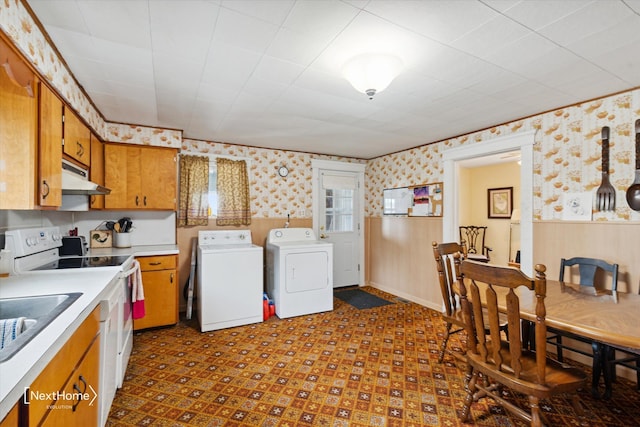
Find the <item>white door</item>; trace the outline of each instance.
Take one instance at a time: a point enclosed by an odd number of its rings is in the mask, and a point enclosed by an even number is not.
[[[333,265],[334,288],[359,284],[360,255],[359,250],[360,229],[361,225],[358,218],[359,206],[358,194],[359,186],[358,174],[354,172],[326,171],[320,171],[319,237],[332,243],[334,256]]]
[[[365,285],[364,247],[364,182],[365,164],[361,163],[312,159],[313,189],[313,228],[317,236],[323,235],[325,241],[333,243],[333,279],[334,287],[340,287],[352,285]],[[346,210],[338,212],[342,206],[332,207],[327,212],[327,190],[350,190],[351,185],[355,185],[351,208],[351,225],[347,227]],[[338,191],[337,196],[331,191],[331,204],[346,205],[348,192]],[[327,217],[330,213],[330,227],[327,227]]]

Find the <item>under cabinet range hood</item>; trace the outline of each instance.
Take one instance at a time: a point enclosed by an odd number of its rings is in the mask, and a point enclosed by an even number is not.
[[[63,159],[62,164],[62,195],[106,195],[110,194],[111,190],[88,180],[88,171],[81,168]]]

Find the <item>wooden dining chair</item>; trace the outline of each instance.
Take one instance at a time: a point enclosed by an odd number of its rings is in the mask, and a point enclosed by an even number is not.
[[[582,415],[583,411],[576,391],[585,386],[587,376],[582,370],[564,365],[547,357],[546,346],[540,346],[534,351],[523,348],[520,326],[520,288],[526,288],[535,294],[535,335],[543,343],[546,335],[545,307],[546,287],[545,265],[535,265],[535,279],[530,278],[516,268],[498,266],[464,259],[460,265],[459,282],[466,281],[469,303],[465,307],[473,311],[463,313],[467,330],[476,332],[470,335],[466,359],[472,375],[467,388],[467,394],[461,414],[461,421],[469,421],[471,404],[478,399],[488,396],[500,403],[508,410],[536,427],[543,425],[543,415],[540,409],[540,399],[546,399],[560,393],[572,393],[572,403],[577,414]],[[500,390],[502,386],[529,396],[529,410],[505,399]],[[505,340],[499,329],[499,311],[507,313],[509,338]],[[482,314],[483,307],[487,308],[487,321]]]
[[[460,261],[466,254],[466,248],[464,240],[460,245],[456,242],[440,243],[433,241],[432,244],[434,257],[436,262],[438,277],[444,305],[444,309],[442,316],[446,324],[446,329],[444,338],[441,345],[438,361],[441,364],[447,351],[449,353],[459,360],[464,360],[464,352],[447,350],[447,344],[451,335],[456,334],[465,330],[465,324],[462,315],[462,304],[466,303],[466,290],[457,286],[457,267]]]
[[[445,336],[441,344],[438,362],[442,363],[445,353],[449,353],[457,359],[464,361],[464,353],[466,350],[459,351],[447,350],[447,344],[451,335],[461,332],[465,330],[465,323],[462,317],[463,305],[467,303],[466,289],[458,283],[458,268],[459,264],[467,255],[466,245],[464,240],[459,244],[456,242],[442,243],[438,244],[435,240],[432,245],[437,268],[440,287],[444,304],[443,318],[446,323],[446,327]],[[501,319],[500,326],[500,330],[506,333],[507,324],[505,319]]]
[[[610,393],[612,379],[609,375],[614,370],[609,370],[606,365],[606,352],[611,350],[599,342],[577,335],[550,328],[546,341],[556,347],[557,361],[564,362],[563,348],[592,358],[592,393],[595,398],[601,397],[598,390],[600,378],[604,376],[605,388],[605,395]],[[579,283],[581,288],[594,293],[604,288],[606,280],[605,276],[610,275],[611,279],[610,285],[613,293],[617,292],[618,270],[618,264],[612,264],[600,259],[581,257],[575,257],[568,259],[562,258],[560,267],[559,278],[560,283],[565,281],[565,271],[569,272],[567,283]],[[563,342],[563,337],[589,344],[591,347],[590,351]],[[576,266],[579,274],[578,281],[572,278]]]
[[[459,228],[460,242],[465,241],[467,245],[468,259],[484,262],[490,262],[490,253],[492,249],[485,245],[485,237],[488,226],[479,226],[469,225],[467,226],[460,226]]]

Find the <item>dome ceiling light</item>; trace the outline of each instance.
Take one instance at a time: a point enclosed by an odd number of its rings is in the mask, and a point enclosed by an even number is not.
[[[352,85],[356,90],[367,95],[372,100],[374,95],[384,90],[400,72],[402,67],[402,61],[396,56],[385,54],[362,54],[351,59],[343,66],[343,75]]]

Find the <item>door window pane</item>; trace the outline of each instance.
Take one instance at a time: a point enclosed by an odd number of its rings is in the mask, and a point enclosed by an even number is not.
[[[350,232],[354,231],[353,216],[355,189],[325,189],[325,228],[327,232]]]

